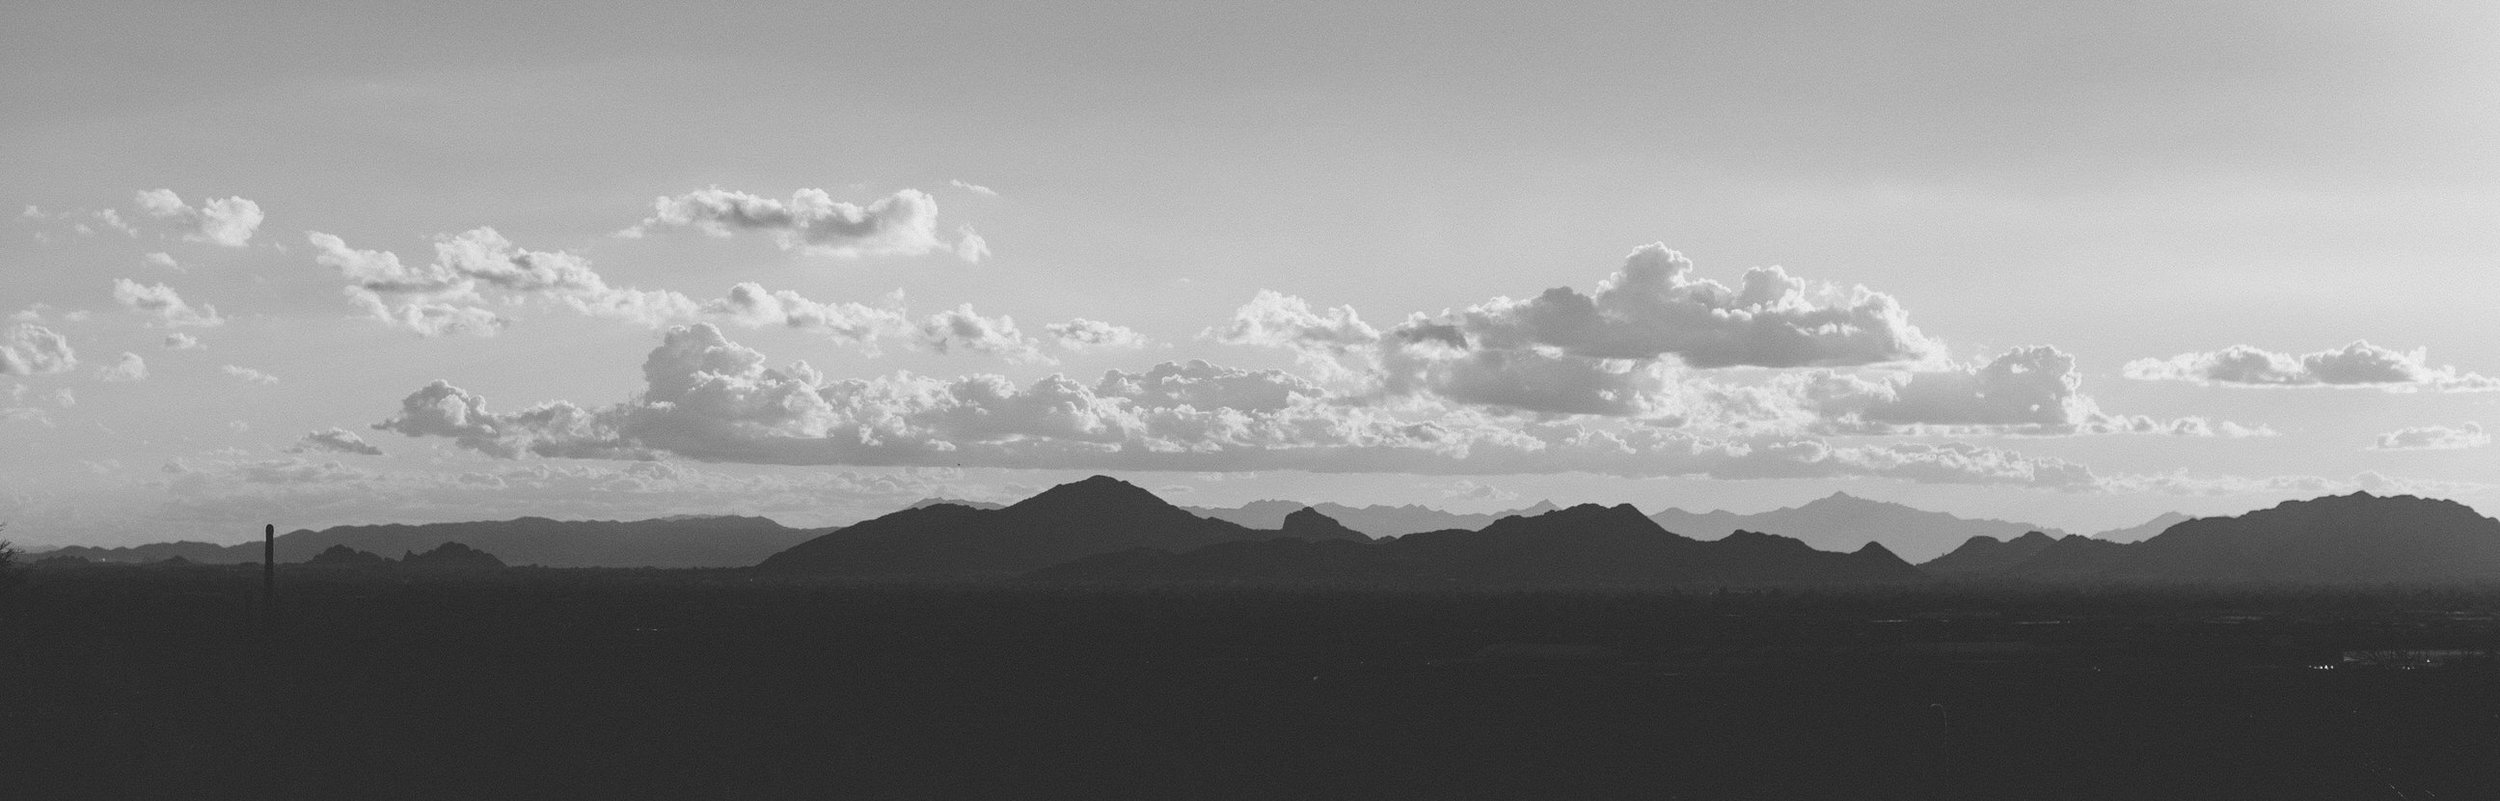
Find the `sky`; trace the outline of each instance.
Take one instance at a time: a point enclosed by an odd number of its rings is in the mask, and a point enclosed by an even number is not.
[[[2173,511],[2224,515],[2332,492],[2414,493],[2500,507],[2500,47],[2500,6],[2475,3],[1363,3],[765,3],[627,11],[602,3],[19,3],[0,15],[0,520],[22,545],[244,540],[263,525],[757,513],[802,527],[847,524],[930,496],[1006,500],[1095,472],[1122,476],[1180,503],[1225,507],[1265,497],[1490,511],[1551,500],[1757,512],[1838,492],[2093,532]]]

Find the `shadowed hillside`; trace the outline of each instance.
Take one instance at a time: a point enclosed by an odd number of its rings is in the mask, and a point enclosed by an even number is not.
[[[890,578],[955,579],[1010,576],[1088,556],[1140,548],[1179,552],[1222,542],[1308,535],[1360,541],[1368,538],[1350,530],[1305,528],[1298,532],[1259,530],[1191,514],[1128,482],[1102,475],[1052,488],[1018,503],[994,510],[947,504],[907,509],[817,537],[764,560],[757,568],[762,574]]]
[[[2028,523],[1966,518],[1838,493],[1802,505],[1747,515],[1723,511],[1696,513],[1670,508],[1650,516],[1662,527],[1698,539],[1716,539],[1738,529],[1769,532],[1797,538],[1814,547],[1826,549],[1847,549],[1869,541],[1877,542],[1912,562],[1933,559],[1977,536],[2010,539],[2035,530],[2062,537],[2064,531]]]
[[[2431,582],[2500,580],[2500,522],[2453,501],[2404,496],[2383,497],[2362,492],[2286,503],[2238,516],[2187,519],[2144,541],[2126,543],[2074,536],[2049,541],[2027,537],[2010,543],[1976,537],[1956,551],[1922,566],[1937,574],[2059,580],[2117,580],[2183,582]]]
[[[350,525],[318,530],[298,530],[277,536],[276,551],[280,563],[305,562],[334,545],[379,554],[429,550],[455,540],[499,555],[512,563],[556,567],[744,567],[814,536],[817,532],[788,528],[766,518],[731,516],[683,516],[637,521],[561,521],[530,516],[513,520],[423,524]],[[58,549],[58,554],[102,562],[146,563],[177,556],[203,564],[258,563],[262,558],[262,543],[253,541],[230,546],[184,542],[107,549],[76,547]]]
[[[1092,557],[1030,574],[1033,581],[1074,583],[1186,583],[1450,587],[1517,587],[1815,584],[1921,581],[1925,574],[1874,543],[1854,553],[1818,551],[1793,538],[1742,531],[1717,541],[1698,541],[1665,531],[1629,505],[1610,507],[1587,504],[1531,516],[1509,516],[1479,531],[1453,530],[1426,532],[1366,544],[1283,540],[1227,543],[1178,554],[1141,550]]]

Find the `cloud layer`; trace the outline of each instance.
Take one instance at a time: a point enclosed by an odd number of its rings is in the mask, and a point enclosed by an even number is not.
[[[977,261],[987,254],[986,243],[966,228],[955,243],[942,242],[937,235],[938,208],[934,197],[913,188],[861,205],[836,201],[823,189],[800,189],[787,201],[714,187],[654,200],[654,215],[624,233],[631,238],[659,228],[693,228],[718,237],[748,230],[773,232],[783,248],[843,257],[870,255],[924,255],[940,251],[953,252],[966,261]]]
[[[171,221],[180,227],[185,239],[232,247],[245,247],[265,218],[258,204],[248,199],[237,197],[204,200],[199,207],[187,205],[171,188],[138,191],[135,200],[140,210],[152,217]]]
[[[2396,391],[2430,390],[2448,392],[2500,391],[2500,379],[2458,371],[2454,366],[2431,367],[2426,364],[2426,348],[2400,352],[2357,340],[2342,348],[2299,355],[2276,353],[2245,345],[2236,345],[2217,351],[2182,354],[2165,359],[2141,359],[2125,364],[2124,374],[2131,379],[2179,381],[2210,385],[2273,387],[2365,387]]]
[[[1030,468],[1235,471],[1281,469],[1462,474],[1583,471],[1632,476],[1707,476],[1734,478],[1865,476],[2071,488],[2091,487],[2095,477],[2080,465],[1960,443],[1841,446],[1806,439],[1716,440],[1654,427],[1505,422],[1461,408],[1399,413],[1335,396],[1318,384],[1282,371],[1227,368],[1201,362],[1167,363],[1139,374],[1112,370],[1091,384],[1055,374],[1022,386],[988,374],[942,379],[903,374],[871,379],[826,380],[803,365],[772,369],[763,355],[726,339],[717,328],[701,324],[671,329],[643,365],[646,391],[632,402],[594,409],[554,401],[507,413],[491,411],[486,399],[439,380],[405,397],[399,412],[374,427],[414,437],[440,437],[486,455],[642,460],[670,454],[706,461],[817,465],[916,465]]]
[[[2378,435],[2373,450],[2447,450],[2486,447],[2492,442],[2491,436],[2477,423],[2468,422],[2454,428],[2439,425],[2404,428]]]

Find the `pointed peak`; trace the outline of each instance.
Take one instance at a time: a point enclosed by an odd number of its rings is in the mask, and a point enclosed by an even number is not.
[[[2013,542],[2045,542],[2054,541],[2056,538],[2050,536],[2041,531],[2033,530],[2011,540]]]
[[[1860,548],[1853,552],[1853,555],[1868,557],[1878,557],[1895,560],[1899,560],[1898,556],[1887,547],[1878,542],[1870,540]]]
[[[1025,509],[1065,507],[1086,508],[1099,510],[1144,507],[1170,507],[1170,504],[1146,489],[1122,480],[1106,476],[1096,475],[1083,480],[1058,485],[1007,507]]]

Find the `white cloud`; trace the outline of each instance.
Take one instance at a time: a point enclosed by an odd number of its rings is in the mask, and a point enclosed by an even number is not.
[[[76,406],[77,400],[74,391],[68,387],[60,387],[53,392],[51,397],[56,406],[67,409]]]
[[[995,197],[999,195],[996,191],[988,187],[969,183],[959,179],[950,180],[950,185],[982,196]]]
[[[1560,286],[1525,301],[1500,298],[1443,317],[1410,321],[1418,336],[1448,338],[1455,332],[1466,339],[1451,343],[1473,349],[1518,350],[1541,345],[1592,358],[1644,359],[1674,356],[1693,367],[1756,366],[1760,367],[1849,366],[1928,359],[1941,353],[1941,346],[1923,336],[1891,296],[1859,287],[1845,291],[1830,284],[1810,284],[1777,267],[1751,269],[1737,289],[1693,276],[1691,262],[1660,243],[1637,248],[1591,296]]]
[[[938,207],[933,197],[916,189],[904,189],[863,206],[834,200],[823,189],[801,189],[786,201],[713,187],[654,201],[654,215],[625,233],[635,237],[658,227],[692,227],[715,236],[728,236],[739,230],[775,231],[783,248],[838,257],[918,255],[950,250],[971,262],[987,251],[976,235],[964,232],[971,245],[943,243],[936,234]]]
[[[117,302],[128,308],[155,316],[165,325],[175,327],[185,326],[208,327],[223,325],[225,321],[212,306],[204,304],[195,308],[186,303],[175,290],[164,284],[141,284],[129,279],[115,279],[113,295]]]
[[[1098,348],[1132,349],[1145,347],[1149,342],[1143,335],[1127,327],[1083,318],[1076,318],[1068,322],[1044,325],[1044,329],[1060,347],[1072,350],[1082,350]]]
[[[365,316],[425,337],[455,335],[492,336],[509,323],[508,319],[484,307],[414,300],[393,306],[376,293],[361,287],[343,287],[344,294]]]
[[[1010,316],[991,318],[979,316],[967,302],[954,309],[931,315],[921,323],[917,342],[924,348],[937,353],[970,352],[997,356],[1016,362],[1053,362],[1040,352],[1040,341],[1020,333]]]
[[[991,252],[984,239],[968,224],[958,226],[958,240],[952,249],[958,258],[968,263],[977,263],[990,256]]]
[[[169,254],[162,252],[150,252],[143,257],[143,261],[150,266],[181,272],[186,270]]]
[[[113,365],[99,368],[97,374],[100,379],[109,382],[119,382],[140,381],[148,377],[148,369],[142,357],[135,353],[123,352],[120,359]]]
[[[269,385],[279,383],[279,378],[269,373],[251,368],[228,364],[221,368],[225,374],[251,383]]]
[[[231,247],[245,247],[265,217],[257,203],[240,197],[204,200],[199,207],[189,206],[170,188],[138,191],[136,201],[140,209],[153,217],[172,220],[184,228],[184,238]]]
[[[163,345],[166,349],[175,350],[193,350],[204,349],[205,345],[197,338],[187,333],[175,332],[167,335],[163,340]]]
[[[47,328],[30,323],[18,323],[0,331],[0,375],[41,375],[62,373],[74,369],[78,363],[75,352],[66,337]]]
[[[2468,422],[2456,428],[2439,425],[2403,428],[2379,435],[2372,449],[2377,450],[2445,450],[2487,447],[2493,439],[2478,423]]]
[[[1889,476],[1907,479],[2085,489],[2097,481],[2082,465],[1961,443],[1840,446],[1809,439],[1714,440],[1653,427],[1507,422],[1460,408],[1390,410],[1329,394],[1316,383],[1278,371],[1249,371],[1194,363],[1162,365],[1146,373],[1111,371],[1091,385],[1056,375],[1021,386],[990,374],[943,379],[902,375],[828,381],[803,365],[767,369],[763,355],[728,340],[710,325],[673,328],[643,366],[647,389],[633,401],[591,410],[559,400],[511,413],[491,412],[483,398],[439,380],[406,397],[399,413],[374,426],[406,435],[444,437],[467,449],[495,456],[647,459],[665,453],[706,461],[815,465],[909,465],[1209,471],[1297,470],[1477,474],[1583,471],[1632,476],[1710,476],[1726,478]]]
[[[1289,348],[1304,352],[1343,353],[1381,342],[1381,332],[1362,320],[1351,306],[1340,306],[1316,312],[1305,299],[1262,289],[1247,303],[1237,309],[1231,322],[1223,327],[1209,329],[1200,335],[1224,343]]]
[[[1832,433],[1874,434],[1994,433],[2050,435],[2126,433],[2238,437],[2275,435],[2271,429],[2192,417],[2163,421],[2141,415],[2117,415],[2103,412],[2094,400],[2080,391],[2082,380],[2073,357],[2051,346],[2015,347],[1987,362],[1903,373],[1873,380],[1829,371],[1783,376],[1771,382],[1772,389],[1793,398],[1809,429]]]
[[[2276,353],[2245,345],[2235,345],[2218,351],[2182,354],[2166,359],[2141,359],[2125,364],[2124,373],[2130,379],[2183,381],[2211,385],[2277,387],[2372,387],[2392,391],[2430,390],[2459,392],[2500,391],[2500,378],[2460,372],[2453,366],[2433,368],[2426,365],[2426,348],[2400,352],[2357,340],[2339,349],[2299,355]]]
[[[902,309],[873,307],[855,303],[830,304],[813,301],[788,290],[768,291],[755,283],[741,283],[734,286],[721,298],[700,305],[700,313],[725,319],[749,327],[781,326],[820,333],[841,341],[870,346],[880,338],[907,334],[913,329]]]
[[[333,427],[328,429],[307,433],[294,444],[284,450],[289,453],[330,452],[377,456],[385,454],[381,449],[364,441],[359,435],[346,429]]]

